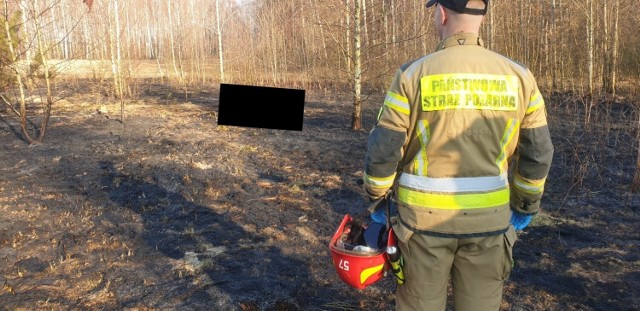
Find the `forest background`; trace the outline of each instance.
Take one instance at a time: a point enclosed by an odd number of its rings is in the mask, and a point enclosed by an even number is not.
[[[423,1],[386,0],[300,1],[273,0],[251,1],[140,0],[136,1],[8,0],[4,2],[4,18],[16,33],[12,42],[17,46],[13,55],[4,50],[0,71],[12,77],[8,66],[31,67],[31,74],[45,58],[52,76],[65,72],[72,73],[73,78],[88,78],[113,81],[112,96],[132,98],[139,93],[139,83],[134,78],[157,78],[184,86],[230,83],[293,87],[315,90],[345,91],[354,95],[353,128],[361,128],[359,107],[364,89],[366,94],[384,89],[389,84],[393,70],[403,63],[431,52],[438,41],[433,25],[433,10],[426,10]],[[553,93],[568,93],[590,97],[585,110],[586,122],[590,119],[591,109],[600,98],[637,94],[640,65],[639,37],[633,35],[640,27],[637,14],[640,4],[632,0],[549,0],[539,1],[517,0],[513,1],[493,1],[481,33],[487,47],[527,65],[537,78],[541,88]],[[3,93],[11,89],[4,84]]]

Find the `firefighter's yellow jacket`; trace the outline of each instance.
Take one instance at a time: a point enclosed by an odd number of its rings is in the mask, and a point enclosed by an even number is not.
[[[439,236],[461,237],[500,234],[508,229],[511,209],[524,214],[537,214],[553,153],[553,148],[547,124],[544,100],[531,73],[525,66],[485,48],[477,34],[459,33],[442,40],[435,52],[402,66],[396,73],[368,142],[364,177],[364,187],[371,197],[382,196],[390,187],[396,187],[399,219],[402,226],[414,232]],[[513,155],[513,170],[509,171],[509,162]]]

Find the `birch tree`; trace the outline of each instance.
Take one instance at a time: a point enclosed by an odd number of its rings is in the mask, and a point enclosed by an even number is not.
[[[224,67],[223,40],[223,36],[221,24],[220,19],[221,19],[220,8],[220,0],[215,0],[216,20],[216,30],[218,45],[218,57],[219,69],[220,81],[224,83],[225,81]]]
[[[587,19],[588,23],[587,28],[588,52],[588,85],[589,95],[594,96],[594,59],[595,37],[594,39],[595,25],[594,7],[593,4],[594,0],[588,0],[588,15]],[[588,108],[587,117],[587,123],[590,119],[590,112],[591,108],[591,104]]]
[[[33,0],[33,6],[31,10],[29,10],[32,20],[33,18],[36,34],[37,48],[39,60],[38,60],[43,69],[43,76],[45,81],[46,93],[46,101],[44,105],[44,116],[42,120],[38,137],[36,140],[41,143],[44,140],[46,133],[51,113],[53,103],[53,99],[50,73],[47,56],[48,50],[44,45],[42,34],[42,27],[41,14],[38,14],[36,8],[39,7],[39,0]]]
[[[362,0],[354,0],[354,9],[355,13],[354,24],[354,74],[353,82],[354,86],[354,95],[353,110],[351,128],[354,130],[358,130],[362,129],[362,119],[361,115],[362,105],[361,93],[362,87],[362,66],[361,35],[361,6]]]
[[[13,112],[19,117],[22,137],[29,144],[42,143],[45,138],[54,100],[51,82],[50,66],[48,60],[48,54],[52,47],[45,43],[43,32],[44,26],[43,18],[44,12],[50,11],[59,1],[50,2],[45,0],[42,6],[40,0],[33,0],[29,2],[22,2],[10,12],[8,0],[4,0],[3,21],[3,29],[2,42],[6,45],[7,57],[10,61],[11,70],[13,74],[14,82],[18,90],[18,98],[19,110],[14,109],[10,99],[0,94],[3,101],[11,107]],[[27,117],[27,104],[35,104],[27,101],[27,94],[30,88],[26,82],[28,78],[35,80],[38,69],[42,69],[42,78],[44,82],[46,94],[42,106],[43,114],[40,118],[39,128]],[[30,28],[34,30],[35,34],[28,38],[35,41],[27,41],[22,44],[24,50],[21,50],[17,20],[18,16],[22,16],[22,25],[32,24]],[[18,66],[18,62],[20,54],[36,56],[30,70],[26,71]],[[31,47],[35,48],[35,52],[25,53]],[[33,131],[27,126],[31,124],[34,127]],[[24,78],[23,74],[32,75]]]
[[[4,40],[7,48],[8,53],[7,57],[9,61],[9,66],[13,73],[19,94],[19,112],[21,131],[24,139],[30,144],[36,141],[31,136],[27,128],[26,102],[25,89],[25,85],[23,81],[22,75],[17,63],[18,59],[17,50],[17,39],[15,26],[11,26],[16,24],[16,19],[11,17],[9,7],[8,0],[3,0],[4,4],[3,19]],[[13,12],[13,16],[20,16],[21,12],[17,11]],[[14,107],[6,99],[5,101],[9,106]]]
[[[605,3],[603,10],[603,28],[605,36],[603,42],[603,57],[604,55],[602,79],[603,91],[611,94],[615,96],[616,89],[617,65],[619,38],[618,28],[619,22],[619,0],[606,0],[609,1],[613,1],[613,5],[612,12],[608,13],[608,3]],[[612,26],[608,25],[610,20],[613,24]]]
[[[122,71],[122,51],[121,44],[122,46],[120,19],[120,11],[119,0],[112,0],[108,8],[113,12],[113,19],[109,30],[111,62],[113,84],[115,97],[120,103],[120,120],[124,127],[125,119],[125,113],[124,92],[125,86]]]
[[[176,52],[176,45],[174,35],[173,11],[172,7],[172,0],[167,0],[167,11],[169,26],[170,49],[171,55],[171,59],[174,71],[175,76],[180,78],[180,82],[182,82],[183,74],[181,70],[178,70]]]

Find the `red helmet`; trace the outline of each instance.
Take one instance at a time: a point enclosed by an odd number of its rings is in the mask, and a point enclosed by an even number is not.
[[[343,219],[339,227],[333,236],[329,245],[333,262],[338,275],[345,283],[357,289],[363,289],[381,279],[389,268],[389,264],[385,253],[385,249],[374,249],[365,247],[363,251],[351,250],[337,245],[345,235],[349,233],[353,229],[346,225],[354,220],[350,215],[346,214]],[[393,228],[388,231],[387,246],[395,245],[396,241],[393,232]]]

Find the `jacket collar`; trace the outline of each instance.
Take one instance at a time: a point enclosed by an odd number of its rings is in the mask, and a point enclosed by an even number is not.
[[[475,45],[479,46],[484,47],[484,43],[482,39],[477,34],[471,33],[464,33],[460,32],[452,35],[442,40],[437,46],[436,51],[442,50],[452,46],[465,45]]]

